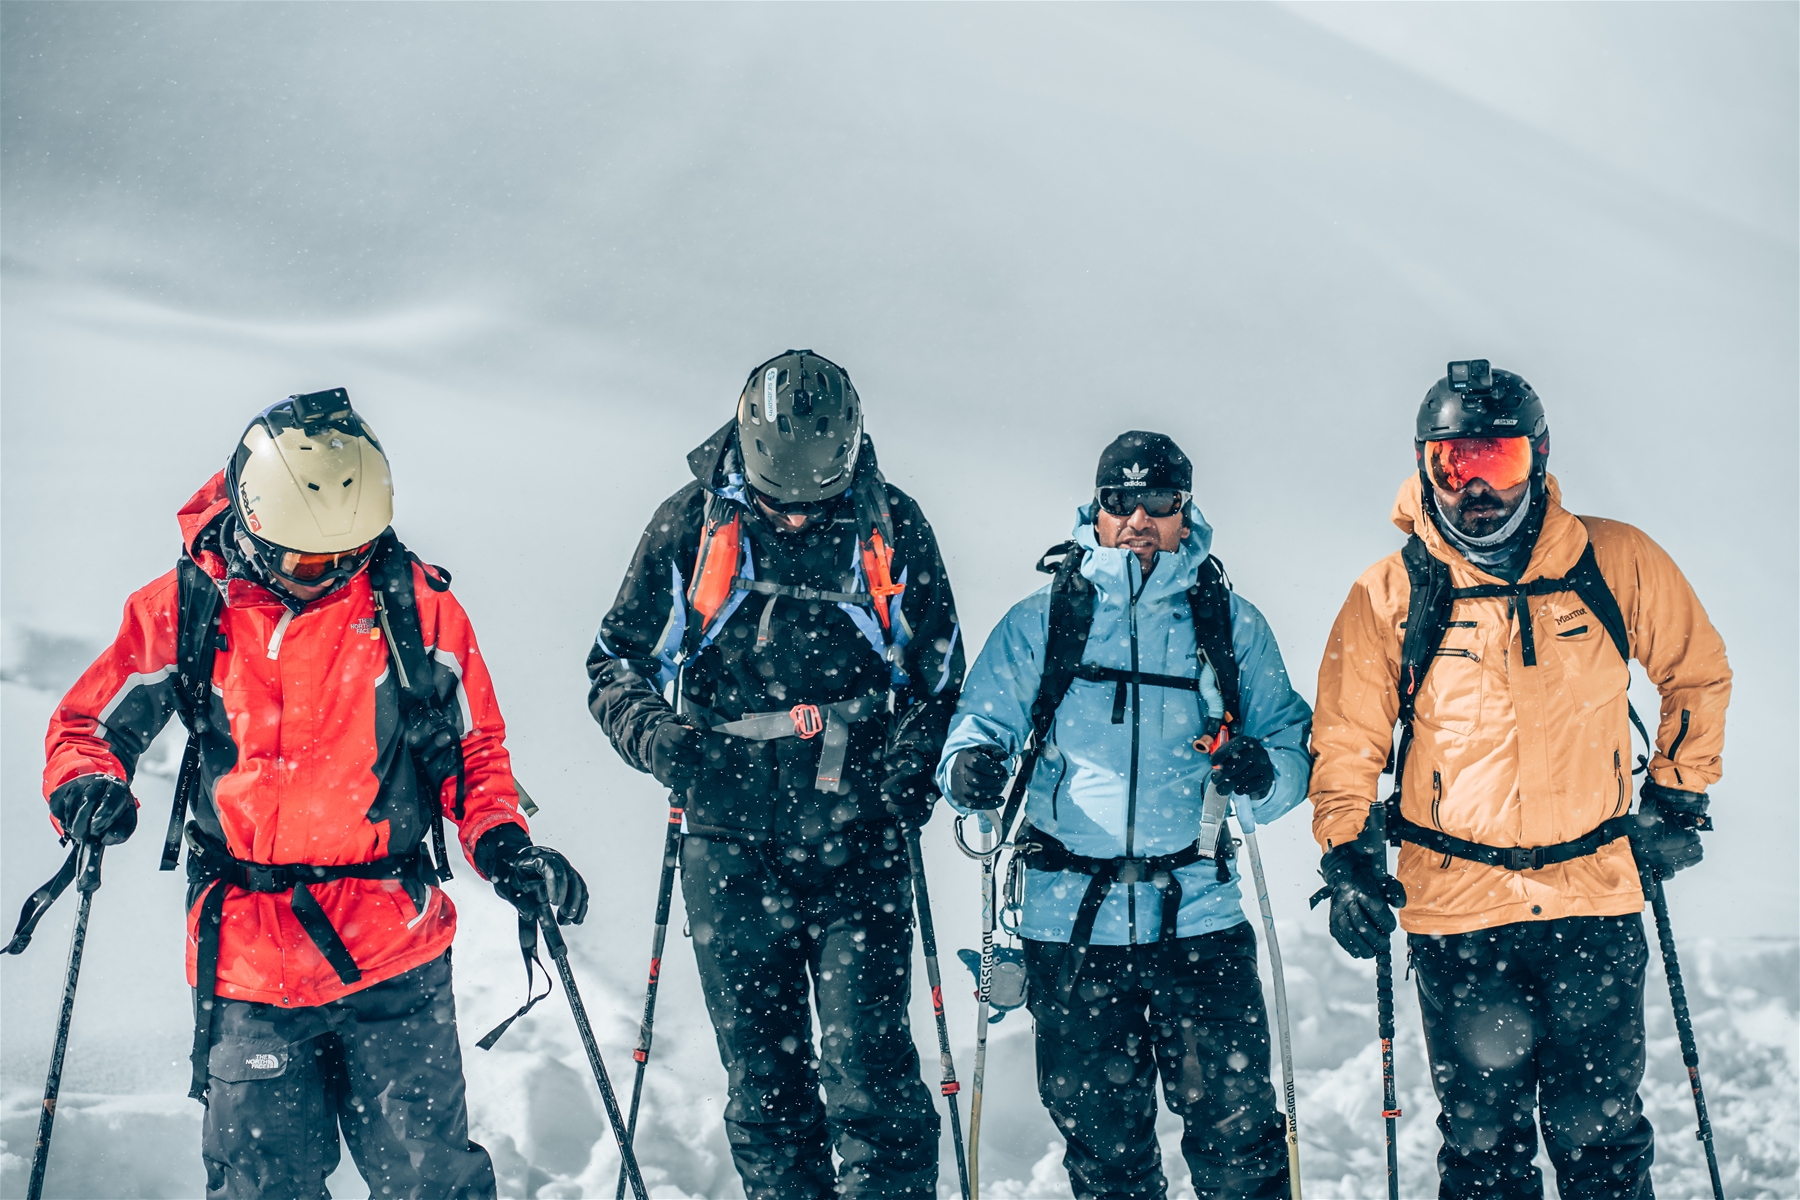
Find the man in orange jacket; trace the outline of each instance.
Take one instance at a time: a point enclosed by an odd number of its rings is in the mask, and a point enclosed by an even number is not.
[[[1699,829],[1710,828],[1706,789],[1719,778],[1730,675],[1723,642],[1669,555],[1633,526],[1568,513],[1546,468],[1550,435],[1541,402],[1524,379],[1479,360],[1452,363],[1420,407],[1415,438],[1420,473],[1402,485],[1392,517],[1410,541],[1358,579],[1335,622],[1320,670],[1310,788],[1336,938],[1352,956],[1372,958],[1398,923],[1406,929],[1440,1112],[1440,1197],[1542,1197],[1534,1106],[1564,1198],[1649,1198],[1652,1132],[1637,1093],[1644,1066],[1643,986],[1647,958],[1639,862],[1663,877],[1700,861]],[[1661,723],[1636,812],[1630,810],[1629,657],[1643,664],[1662,696]],[[1388,803],[1387,836],[1401,846],[1394,878],[1385,876],[1385,847],[1363,832],[1398,722],[1397,790]]]
[[[487,1152],[470,1141],[449,963],[456,910],[438,886],[449,864],[427,858],[423,844],[446,817],[456,822],[465,855],[504,897],[535,916],[554,903],[562,923],[580,922],[587,908],[587,887],[560,853],[530,843],[491,682],[466,614],[448,590],[448,575],[422,564],[394,539],[389,465],[377,440],[340,390],[288,397],[253,420],[229,461],[179,512],[185,552],[176,569],[130,596],[118,636],[68,692],[50,722],[44,783],[54,825],[62,837],[117,845],[136,830],[137,804],[128,788],[140,756],[172,715],[181,714],[192,739],[177,795],[190,795],[187,972],[197,991],[193,1094],[207,1104],[202,1133],[208,1198],[319,1198],[339,1160],[339,1129],[374,1196],[492,1198],[497,1184]]]

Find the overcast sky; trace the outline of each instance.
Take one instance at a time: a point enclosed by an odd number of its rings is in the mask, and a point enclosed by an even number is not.
[[[1797,932],[1796,664],[1800,113],[1795,4],[1012,5],[7,4],[0,5],[0,584],[5,655],[3,912],[50,872],[57,853],[34,796],[53,695],[115,627],[123,598],[173,563],[176,507],[217,467],[251,413],[290,392],[345,385],[393,455],[399,532],[424,556],[451,566],[494,673],[521,777],[546,807],[533,829],[590,871],[603,920],[579,936],[589,965],[635,990],[661,835],[661,792],[619,763],[585,712],[582,660],[648,514],[685,480],[684,454],[727,418],[747,370],[784,347],[812,346],[852,371],[888,477],[918,498],[941,538],[972,651],[1008,605],[1040,583],[1030,563],[1067,532],[1101,446],[1126,427],[1166,430],[1197,460],[1197,490],[1237,589],[1267,613],[1299,690],[1310,698],[1327,627],[1355,576],[1402,541],[1387,512],[1412,463],[1412,415],[1447,360],[1483,356],[1530,379],[1550,412],[1552,464],[1572,508],[1641,525],[1683,565],[1726,638],[1738,679],[1707,861],[1670,888],[1685,937]],[[117,1035],[185,1054],[180,922],[150,834],[116,851],[94,987],[136,989]],[[1279,917],[1304,922],[1318,856],[1304,809],[1262,831]],[[943,943],[975,945],[975,877],[938,822],[927,832]],[[53,998],[61,960],[50,946],[6,965],[6,1019]],[[470,936],[506,960],[507,919],[491,899],[464,907]],[[703,1022],[685,951],[664,988],[673,1021]],[[154,813],[168,786],[144,776],[137,790]]]

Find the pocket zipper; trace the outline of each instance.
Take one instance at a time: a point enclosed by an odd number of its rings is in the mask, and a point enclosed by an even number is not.
[[[1621,766],[1621,752],[1615,748],[1614,757],[1614,767],[1618,795],[1612,815],[1616,817],[1622,812],[1627,800],[1627,792]]]
[[[1588,625],[1582,625],[1573,629],[1565,631],[1559,632],[1556,636],[1560,638],[1572,638],[1588,632]]]
[[[1440,769],[1433,769],[1433,796],[1431,808],[1431,815],[1433,824],[1439,831],[1443,831],[1440,815],[1440,807],[1442,796],[1442,782]],[[1440,870],[1447,870],[1451,863],[1452,856],[1446,852],[1440,865]]]

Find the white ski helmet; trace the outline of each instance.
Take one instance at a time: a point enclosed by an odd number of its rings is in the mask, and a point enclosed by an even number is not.
[[[290,396],[259,414],[243,434],[232,458],[227,480],[236,514],[264,566],[284,578],[310,585],[348,576],[361,567],[364,553],[391,523],[393,490],[388,461],[374,433],[352,408],[345,389]]]

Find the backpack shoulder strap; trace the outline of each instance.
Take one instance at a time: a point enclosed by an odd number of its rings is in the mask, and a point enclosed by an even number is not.
[[[1576,565],[1565,578],[1566,582],[1586,604],[1608,633],[1622,659],[1628,664],[1632,656],[1625,619],[1616,597],[1599,569],[1594,549],[1591,529],[1589,529],[1589,539]]]
[[[171,816],[166,835],[159,870],[173,870],[179,861],[183,828],[201,765],[201,738],[208,728],[209,699],[215,658],[219,645],[219,619],[223,602],[216,583],[185,551],[177,563],[177,651],[175,695],[177,715],[189,733],[174,791]]]
[[[1410,730],[1416,698],[1432,660],[1448,629],[1454,598],[1448,566],[1433,556],[1416,534],[1412,535],[1401,553],[1410,584],[1407,620],[1403,638],[1398,686],[1400,722]]]
[[[460,741],[454,738],[454,721],[449,712],[455,705],[437,692],[435,671],[425,651],[412,570],[416,558],[389,528],[380,536],[368,570],[378,619],[391,654],[399,684],[403,736],[422,781],[421,798],[435,856],[434,873],[440,882],[451,878],[441,806],[436,802],[443,780],[454,777],[456,784],[454,808],[457,819],[462,820],[465,794],[464,769]],[[449,587],[449,573],[435,566],[423,572],[429,586],[440,593]]]
[[[1240,690],[1240,677],[1233,644],[1229,580],[1220,561],[1211,555],[1200,566],[1196,584],[1187,590],[1197,647],[1213,667],[1223,697],[1227,723],[1241,722],[1243,714]]]
[[[1073,681],[1089,637],[1094,611],[1094,587],[1079,571],[1086,554],[1079,544],[1072,541],[1059,544],[1041,556],[1036,569],[1052,575],[1045,658],[1038,691],[1030,709],[1035,744],[1044,745],[1059,707]],[[1060,554],[1062,559],[1053,565],[1049,560]]]
[[[396,667],[404,704],[428,703],[435,700],[434,675],[424,649],[412,571],[412,557],[390,528],[379,537],[370,565],[370,579],[377,606],[377,615],[396,658]]]

